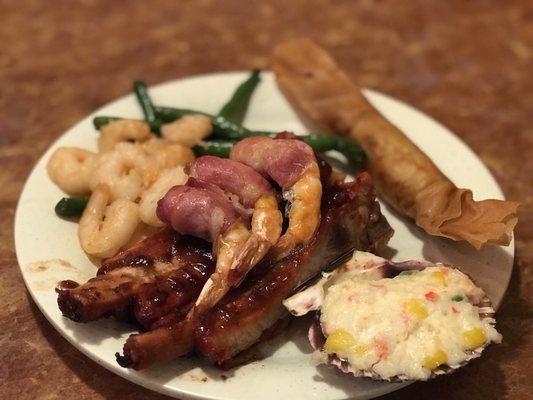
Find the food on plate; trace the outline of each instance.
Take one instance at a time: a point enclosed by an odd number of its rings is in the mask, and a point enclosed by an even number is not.
[[[82,195],[90,193],[90,180],[96,166],[97,160],[97,156],[95,153],[82,149],[74,147],[61,147],[53,153],[46,167],[48,175],[53,182],[69,195]]]
[[[468,242],[477,249],[486,243],[509,245],[513,229],[517,222],[516,211],[519,203],[492,199],[475,202],[471,190],[457,188],[418,147],[407,138],[399,129],[389,122],[366,100],[361,91],[335,63],[325,51],[309,39],[296,39],[277,45],[273,55],[273,67],[278,84],[284,93],[316,123],[323,129],[351,138],[362,146],[368,158],[368,167],[379,193],[399,212],[410,217],[429,234]]]
[[[95,117],[93,123],[100,132],[97,153],[75,148],[61,148],[52,155],[47,168],[52,181],[73,197],[63,199],[55,206],[57,215],[70,217],[79,215],[78,238],[85,253],[103,260],[96,276],[85,283],[63,281],[57,286],[58,306],[65,317],[77,322],[88,322],[109,316],[138,323],[141,332],[126,339],[122,354],[115,353],[119,365],[138,370],[194,353],[225,369],[243,361],[251,349],[281,327],[291,316],[318,310],[318,319],[310,331],[316,361],[339,366],[344,372],[386,380],[424,379],[455,369],[480,354],[487,344],[500,341],[487,297],[458,269],[426,262],[393,263],[363,251],[380,251],[394,233],[379,208],[369,172],[356,173],[352,181],[331,167],[319,153],[335,149],[343,154],[353,168],[363,167],[366,155],[358,144],[347,138],[324,134],[297,136],[289,132],[254,132],[240,125],[252,94],[259,81],[259,71],[253,71],[215,116],[194,110],[154,106],[144,82],[134,81],[134,90],[144,115],[144,121],[104,116]],[[370,146],[366,136],[360,136],[370,156],[370,166],[381,185],[398,183],[378,170],[383,163],[390,167],[384,133],[376,134],[384,153]],[[443,176],[412,143],[419,168],[427,164]],[[393,133],[393,143],[411,143],[399,133]],[[340,116],[350,116],[351,110],[341,102]],[[368,119],[390,129],[381,116]],[[322,71],[310,62],[311,79]],[[373,125],[364,118],[364,132],[370,132]],[[414,169],[422,181],[429,181],[428,175]],[[379,115],[374,111],[365,111],[364,115]],[[352,254],[354,258],[337,270]],[[408,164],[398,163],[400,170]]]
[[[94,258],[108,257],[131,244],[137,237],[141,237],[153,227],[161,227],[163,223],[156,214],[156,202],[174,186],[184,184],[188,178],[184,171],[185,166],[193,162],[196,156],[213,155],[228,158],[231,148],[240,140],[253,136],[277,136],[275,132],[253,132],[238,124],[246,111],[249,100],[259,80],[259,70],[253,70],[248,79],[240,85],[217,115],[209,115],[201,111],[154,106],[145,84],[136,80],[133,85],[135,94],[143,111],[144,121],[117,117],[99,116],[93,119],[95,128],[99,130],[98,153],[72,147],[60,148],[53,153],[47,165],[48,175],[54,183],[72,197],[62,198],[54,210],[59,217],[74,218],[81,216],[90,199],[86,196],[99,189],[99,202],[98,215],[82,215],[83,222],[89,221],[91,229],[80,232],[80,243],[87,254]],[[364,158],[364,154],[358,145],[330,135],[307,135],[299,138],[316,151],[341,150],[352,163],[360,163]],[[254,253],[257,262],[268,249],[264,241],[260,243],[256,234],[247,239],[249,251],[240,252],[249,257]],[[132,218],[117,218],[116,210],[126,205],[125,199],[138,207],[137,227],[131,225]],[[253,223],[256,229],[262,215],[272,215],[267,211],[273,208],[273,198],[264,198],[256,206],[264,212],[257,213]],[[286,235],[278,247],[278,258],[290,251],[290,239],[300,240],[292,234]],[[110,232],[120,232],[107,247],[103,245],[104,234],[98,233],[103,228]],[[311,175],[307,175],[309,188],[313,187],[317,198],[307,202],[316,208],[320,197],[316,189],[317,185],[311,186]],[[104,190],[109,194],[106,204],[102,204],[102,194]],[[308,221],[315,229],[318,220],[316,216]],[[286,191],[287,196],[298,191],[301,181],[292,191]],[[308,229],[306,240],[312,235],[314,229]],[[110,223],[105,213],[115,216]],[[252,245],[259,249],[255,252],[251,251]],[[88,242],[100,242],[98,247]],[[129,210],[136,207],[128,203]],[[271,236],[275,232],[262,232]],[[297,142],[300,147],[307,145]]]
[[[493,310],[484,292],[472,282],[469,277],[454,267],[417,261],[394,263],[369,253],[356,251],[351,260],[313,285],[283,302],[292,314],[299,316],[313,310],[320,310],[317,319],[309,331],[309,338],[316,351],[313,356],[316,362],[334,365],[344,372],[380,380],[426,380],[439,374],[450,372],[464,365],[470,360],[480,356],[483,349],[492,342],[499,343],[502,338],[494,327]]]
[[[98,141],[98,150],[102,153],[113,150],[118,143],[128,141],[135,141],[142,142],[147,140],[152,137],[149,126],[143,121],[127,119],[115,121],[104,126],[100,130]]]
[[[99,185],[93,192],[79,222],[78,231],[78,236],[81,247],[86,253],[94,256],[103,258],[112,256],[125,244],[129,241],[140,222],[138,204],[126,198],[120,198],[112,200],[110,187],[104,185]]]
[[[76,322],[87,322],[111,315],[131,317],[145,329],[151,329],[154,324],[162,323],[177,313],[188,311],[187,305],[194,301],[199,294],[201,289],[213,271],[215,263],[208,243],[190,236],[184,236],[169,228],[162,228],[156,233],[112,258],[105,260],[99,269],[96,277],[81,285],[70,281],[60,282],[58,289],[58,304],[63,315]]]
[[[206,156],[198,159],[191,167],[191,176],[186,184],[173,187],[158,203],[157,214],[161,220],[180,233],[195,236],[213,243],[213,253],[217,260],[215,273],[210,277],[197,301],[192,312],[201,313],[210,308],[231,288],[239,284],[250,269],[261,260],[271,246],[276,243],[281,232],[282,222],[274,189],[260,174],[250,167],[235,161]],[[251,231],[248,213],[252,213]],[[238,175],[241,181],[234,180]],[[228,196],[235,196],[232,201]]]
[[[179,143],[189,147],[192,147],[200,143],[204,139],[211,135],[212,131],[212,125],[211,118],[207,116],[199,114],[192,115],[186,115],[175,121],[161,126],[161,131],[162,137],[175,143]]]
[[[124,355],[117,358],[123,366],[140,369],[196,351],[218,364],[223,364],[261,340],[262,334],[287,315],[281,301],[295,289],[326,268],[333,268],[338,259],[357,248],[375,251],[385,245],[392,234],[392,230],[380,212],[368,174],[360,174],[354,182],[346,183],[329,179],[328,167],[322,165],[324,186],[320,227],[310,242],[282,260],[272,263],[264,261],[255,267],[240,286],[232,290],[196,323],[190,337],[183,335],[183,321],[214,268],[214,262],[208,242],[180,234],[167,228],[104,263],[97,276],[85,284],[79,285],[69,282],[59,288],[58,303],[63,314],[76,321],[83,322],[109,315],[122,315],[133,309],[133,316],[148,332],[130,336],[124,347]],[[187,276],[190,270],[200,266],[203,272],[194,279],[182,279],[170,278],[176,275]],[[188,246],[183,245],[183,240],[192,241]]]
[[[274,250],[274,257],[280,259],[287,255],[298,246],[306,243],[311,239],[319,225],[322,190],[319,167],[313,150],[310,146],[294,137],[290,139],[262,137],[248,138],[241,141],[232,148],[230,158],[249,166],[263,175],[277,183],[282,189],[282,196],[288,203],[288,226],[286,231],[275,244]]]

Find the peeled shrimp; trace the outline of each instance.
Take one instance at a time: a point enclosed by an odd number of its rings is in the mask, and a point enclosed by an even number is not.
[[[288,255],[293,249],[310,241],[318,228],[320,221],[320,210],[322,191],[320,172],[313,150],[305,143],[296,139],[274,139],[266,137],[251,137],[238,142],[231,150],[230,158],[248,165],[267,177],[274,180],[282,187],[284,198],[289,201],[290,207],[288,212],[289,222],[287,229],[273,248],[271,253],[274,259],[280,259]]]
[[[109,187],[104,185],[100,185],[95,188],[81,217],[78,229],[78,236],[82,249],[89,255],[101,258],[111,257],[116,254],[119,249],[129,241],[136,229],[140,221],[137,204],[129,200],[121,198],[113,201]]]
[[[100,129],[100,133],[98,141],[98,148],[100,152],[112,151],[116,144],[122,142],[129,140],[137,141],[141,142],[147,140],[152,136],[150,130],[149,126],[146,122],[137,120],[124,119],[111,122],[107,124]]]
[[[212,125],[211,118],[207,116],[199,114],[195,114],[193,115],[186,115],[171,123],[163,125],[161,128],[161,132],[163,137],[174,143],[178,143],[188,147],[192,147],[208,136],[212,133]]]
[[[90,179],[96,167],[98,157],[95,153],[75,147],[63,147],[56,150],[52,155],[47,165],[47,171],[51,180],[65,192],[71,195],[81,195],[90,193]]]
[[[141,173],[138,172],[144,168],[148,168],[149,160],[137,145],[130,143],[118,143],[113,151],[105,153],[100,157],[94,172],[90,180],[90,186],[93,190],[99,185],[104,184],[108,186],[113,200],[123,198],[134,201],[139,197],[143,189],[143,181]]]
[[[152,138],[140,146],[147,155],[150,161],[150,167],[142,171],[144,187],[150,186],[157,178],[161,171],[178,166],[183,166],[195,160],[194,152],[188,147],[179,144],[175,144],[163,139]]]
[[[139,212],[141,220],[145,223],[151,226],[158,227],[165,225],[156,215],[157,202],[168,192],[171,187],[184,184],[188,178],[184,171],[184,166],[179,166],[171,169],[164,170],[150,187],[142,193],[139,205]]]

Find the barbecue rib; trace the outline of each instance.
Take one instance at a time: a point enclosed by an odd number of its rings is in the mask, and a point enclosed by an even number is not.
[[[182,306],[186,305],[194,300],[214,269],[214,261],[210,251],[210,244],[199,239],[181,235],[169,228],[165,228],[152,236],[142,241],[130,249],[105,262],[99,270],[97,276],[82,285],[72,288],[73,284],[59,285],[58,304],[63,315],[77,322],[88,322],[129,307],[133,308],[134,316],[144,328],[150,328],[153,323]]]
[[[282,300],[311,278],[320,272],[341,255],[355,248],[363,250],[374,250],[386,243],[392,234],[392,230],[380,212],[379,204],[376,202],[370,178],[367,173],[362,173],[352,183],[334,184],[326,189],[322,203],[322,220],[318,232],[309,244],[269,268],[259,265],[257,270],[264,270],[263,275],[247,278],[239,288],[233,290],[205,317],[199,326],[192,326],[182,321],[173,323],[150,332],[130,336],[124,347],[124,355],[116,358],[122,366],[140,369],[190,353],[194,349],[200,354],[220,365],[257,342],[265,331],[288,314],[282,305]]]
[[[195,348],[197,352],[219,365],[232,358],[258,341],[264,331],[288,314],[281,302],[298,288],[326,268],[341,255],[355,248],[373,251],[387,243],[393,231],[381,214],[379,205],[375,200],[369,174],[363,173],[358,176],[354,182],[335,186],[328,191],[323,202],[323,215],[320,227],[312,242],[296,253],[281,261],[255,282],[239,288],[221,302],[204,320],[195,333]]]

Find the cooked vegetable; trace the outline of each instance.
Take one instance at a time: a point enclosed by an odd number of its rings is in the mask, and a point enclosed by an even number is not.
[[[249,103],[252,94],[260,80],[260,69],[254,69],[251,73],[249,78],[238,86],[234,93],[227,103],[223,106],[218,115],[226,119],[237,122],[241,122],[243,118]]]
[[[365,160],[365,154],[359,145],[348,139],[326,134],[312,134],[299,137],[316,151],[321,152],[332,150],[336,150],[346,156],[350,161],[361,162]],[[213,136],[220,139],[231,140],[237,141],[252,136],[275,136],[278,132],[260,131],[253,131],[246,128],[241,125],[231,121],[221,115],[212,117],[213,129]],[[198,111],[168,107],[155,107],[156,113],[160,119],[166,122],[170,122],[183,116],[188,114],[197,113],[209,115]]]
[[[161,121],[166,123],[174,121],[186,115],[197,114],[205,115],[207,116],[211,116],[210,114],[195,110],[179,108],[154,106],[154,109],[157,116]]]
[[[135,81],[133,84],[133,88],[145,118],[145,121],[149,124],[152,131],[153,132],[158,135],[160,134],[161,121],[157,118],[155,113],[154,106],[148,93],[147,88],[144,82],[140,81]]]
[[[64,197],[56,204],[55,209],[55,213],[60,217],[66,218],[79,217],[83,212],[88,202],[89,198],[87,197]]]
[[[336,150],[345,156],[348,160],[359,163],[365,161],[365,154],[361,147],[351,140],[326,134],[309,134],[311,135],[302,136],[301,139],[312,147],[316,152],[323,152],[331,150]]]
[[[228,158],[231,149],[237,141],[231,140],[211,140],[207,141],[204,141],[192,148],[197,156],[201,156],[208,155],[215,156],[223,158]]]
[[[104,126],[113,121],[115,121],[123,119],[124,118],[119,117],[109,116],[98,116],[93,119],[93,124],[95,128],[95,129],[100,130],[100,128]]]

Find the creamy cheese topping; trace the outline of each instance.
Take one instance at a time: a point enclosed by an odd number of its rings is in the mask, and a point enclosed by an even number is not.
[[[489,342],[501,342],[501,336],[493,327],[489,318],[482,319],[475,304],[479,304],[485,295],[467,276],[456,269],[440,266],[433,266],[420,271],[406,271],[393,278],[372,279],[368,274],[354,275],[327,288],[321,310],[321,327],[327,339],[324,348],[327,353],[334,353],[341,358],[347,360],[354,369],[372,371],[386,379],[396,376],[405,376],[409,379],[427,379],[435,368],[444,364],[455,366],[466,360],[471,350],[482,347]]]

